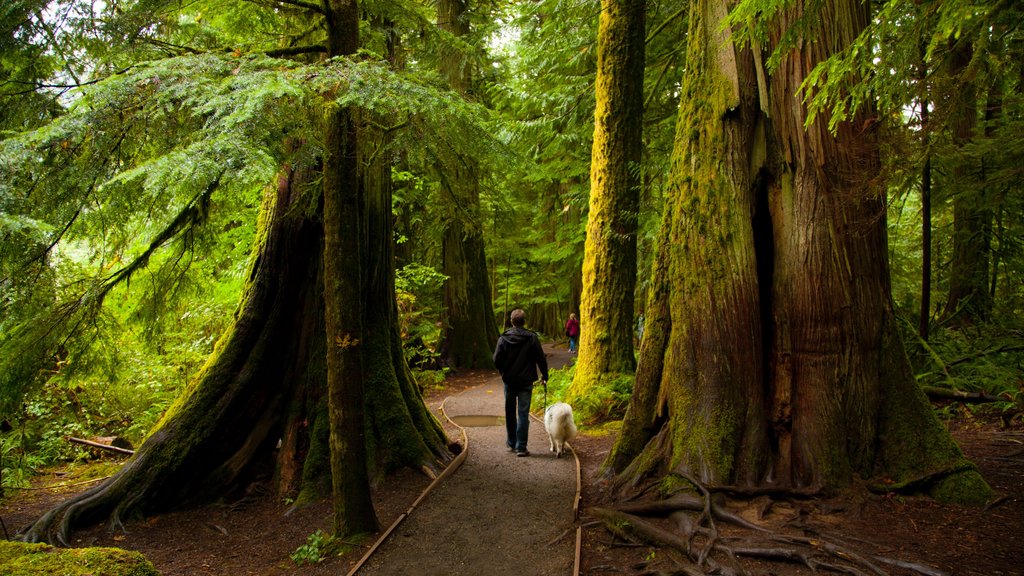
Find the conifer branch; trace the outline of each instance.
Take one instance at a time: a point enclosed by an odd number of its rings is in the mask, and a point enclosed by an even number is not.
[[[649,33],[645,40],[645,44],[649,44],[652,40],[670,24],[678,18],[685,15],[690,7],[689,3],[686,4],[676,12],[665,19],[654,29]]]
[[[172,222],[153,239],[147,249],[129,264],[106,278],[101,285],[95,297],[97,302],[102,301],[106,294],[121,282],[129,279],[133,273],[146,266],[151,256],[162,246],[181,232],[198,223],[202,220],[207,212],[210,198],[219,185],[220,181],[219,175],[179,213]]]
[[[322,5],[313,2],[309,2],[302,0],[272,0],[268,1],[252,0],[245,0],[254,4],[267,5],[283,4],[314,11],[325,16],[326,13]]]

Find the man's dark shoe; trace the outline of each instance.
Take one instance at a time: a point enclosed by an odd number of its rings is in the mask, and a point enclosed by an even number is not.
[[[521,450],[516,452],[517,457],[528,457],[531,453],[527,450]]]

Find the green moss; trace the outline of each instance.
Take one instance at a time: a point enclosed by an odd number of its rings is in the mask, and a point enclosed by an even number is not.
[[[739,442],[739,431],[735,415],[720,406],[709,414],[703,415],[695,414],[688,410],[674,413],[673,432],[673,451],[670,465],[672,469],[685,462],[685,467],[695,471],[705,469],[713,471],[713,478],[723,482],[729,481],[735,466],[734,455]]]
[[[668,497],[683,492],[696,492],[696,487],[690,481],[676,474],[668,474],[661,479],[658,486],[658,492],[663,497]]]
[[[966,470],[948,476],[936,482],[930,487],[929,495],[939,501],[946,503],[953,503],[971,506],[982,506],[989,503],[995,494],[977,470]]]
[[[9,576],[83,576],[92,575],[115,576],[156,576],[160,574],[151,563],[140,553],[116,548],[92,548],[60,549],[44,544],[29,544],[14,542],[0,541],[0,573]]]

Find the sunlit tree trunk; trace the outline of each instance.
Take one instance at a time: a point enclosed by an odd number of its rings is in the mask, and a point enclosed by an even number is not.
[[[440,351],[442,360],[451,367],[493,368],[491,357],[499,335],[493,308],[480,209],[478,164],[471,158],[460,157],[440,167],[444,230],[442,244],[443,272],[447,277],[444,288],[444,329]],[[465,55],[457,50],[444,49],[441,59],[441,72],[455,91],[465,97],[471,94],[471,65]],[[438,27],[458,38],[465,38],[469,32],[468,2],[464,0],[439,0],[438,5]]]
[[[698,0],[691,9],[687,64],[671,174],[671,190],[649,313],[669,335],[642,348],[635,393],[649,400],[631,405],[619,444],[606,464],[619,475],[619,486],[626,487],[646,477],[686,472],[708,484],[816,489],[847,485],[855,476],[887,479],[949,499],[984,501],[992,492],[964,458],[915,383],[898,336],[890,293],[883,193],[872,184],[879,167],[870,106],[829,134],[825,119],[806,129],[800,86],[813,66],[852,41],[868,20],[867,6],[857,0],[832,0],[814,4],[821,17],[807,33],[816,39],[784,52],[778,67],[769,78],[760,66],[760,54],[734,46],[720,24],[728,9],[727,0]],[[775,43],[802,16],[804,4],[799,2],[778,16],[770,39]]]
[[[597,42],[598,52],[594,140],[592,150],[590,197],[585,247],[580,315],[581,330],[576,373],[566,401],[582,408],[597,400],[593,392],[601,380],[609,375],[634,372],[635,362],[632,337],[637,258],[637,236],[640,180],[638,168],[641,156],[645,21],[646,4],[638,0],[603,0],[600,16]]]

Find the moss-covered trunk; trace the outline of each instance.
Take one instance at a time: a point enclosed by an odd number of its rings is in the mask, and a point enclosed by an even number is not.
[[[440,424],[425,407],[421,393],[404,356],[399,332],[398,313],[395,291],[394,220],[391,213],[393,189],[390,164],[385,161],[387,157],[378,156],[374,158],[361,158],[361,180],[365,206],[363,227],[365,244],[363,300],[364,304],[363,327],[365,339],[365,391],[367,410],[370,415],[368,439],[372,459],[371,478],[380,478],[384,472],[413,462],[435,471],[452,457],[447,448],[447,438]],[[381,121],[363,124],[362,135],[367,144],[364,149],[377,150],[386,149],[386,134],[373,127],[385,124]]]
[[[807,129],[799,86],[815,64],[851,41],[867,22],[867,7],[856,0],[831,0],[823,4],[821,23],[807,32],[817,39],[785,52],[778,69],[769,78],[759,66],[760,55],[730,44],[720,26],[728,8],[725,0],[700,0],[691,11],[687,66],[671,176],[672,189],[648,320],[669,327],[667,340],[644,342],[636,387],[646,400],[634,399],[620,441],[608,462],[623,486],[648,476],[683,470],[710,484],[826,488],[846,485],[855,476],[893,478],[897,484],[933,474],[932,494],[983,499],[990,493],[937,419],[913,379],[895,328],[888,276],[884,199],[872,182],[878,171],[877,144],[869,126],[870,109],[828,133],[825,119]],[[799,21],[802,3],[778,17],[773,40],[785,32],[783,23]]]
[[[576,373],[566,401],[580,406],[582,400],[593,398],[598,382],[608,374],[631,373],[635,368],[633,341],[633,321],[637,258],[637,236],[640,180],[638,168],[641,156],[643,86],[646,4],[635,0],[603,0],[599,19],[597,76],[595,82],[596,104],[589,209],[586,234],[580,314],[581,329]]]
[[[69,529],[109,517],[116,526],[125,512],[149,513],[180,507],[245,487],[254,480],[268,478],[275,470],[274,452],[279,439],[300,431],[284,431],[285,423],[300,421],[291,415],[323,393],[315,390],[324,383],[323,340],[321,275],[322,231],[316,221],[289,210],[300,194],[290,173],[285,173],[276,188],[267,190],[260,214],[257,242],[235,321],[218,342],[208,361],[129,462],[113,478],[49,511],[22,535],[28,541],[66,542]],[[295,463],[286,465],[290,470],[286,484],[294,488]]]
[[[480,209],[479,170],[473,158],[458,157],[440,167],[443,215],[442,272],[448,277],[445,283],[443,332],[439,352],[443,362],[450,367],[493,368],[491,357],[497,341],[498,331],[493,308]],[[467,97],[472,91],[472,67],[468,58],[458,48],[446,47],[441,53],[441,72],[454,91]],[[438,27],[456,37],[465,39],[469,33],[468,3],[463,0],[442,0],[437,3]]]
[[[323,179],[324,261],[328,407],[330,426],[329,437],[335,536],[375,532],[380,526],[370,497],[369,474],[367,468],[364,409],[364,353],[366,338],[363,329],[363,255],[365,240],[362,236],[362,207],[360,192],[357,123],[358,111],[351,107],[340,107],[332,101],[325,112]],[[331,0],[325,4],[329,56],[354,55],[359,45],[359,14],[356,0]]]
[[[304,501],[326,495],[331,485],[327,399],[327,357],[324,291],[324,234],[320,212],[310,210],[323,189],[311,190],[318,177],[310,167],[287,167],[264,196],[248,277],[231,328],[222,335],[204,367],[128,463],[109,480],[47,512],[21,535],[24,540],[67,543],[70,530],[108,518],[117,526],[126,513],[154,513],[244,492],[253,482],[272,483],[279,494]],[[362,315],[365,422],[351,437],[364,440],[372,482],[398,467],[437,469],[451,458],[443,430],[423,402],[401,350],[394,291],[389,166],[377,162],[341,180],[360,190],[364,199],[356,213],[363,229],[359,265],[362,269]]]

